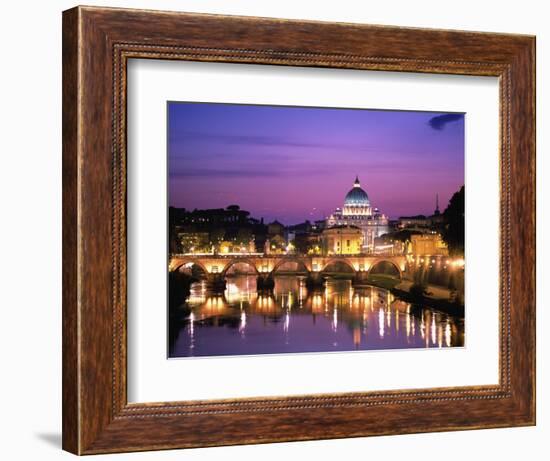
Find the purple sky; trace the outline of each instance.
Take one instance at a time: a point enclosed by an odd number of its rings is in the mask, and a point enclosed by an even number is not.
[[[168,107],[169,205],[190,209],[221,208],[235,204],[268,222],[277,219],[286,225],[323,218],[342,205],[346,193],[350,190],[357,174],[374,207],[393,218],[405,215],[432,214],[435,204],[435,194],[439,193],[440,207],[443,211],[453,193],[464,184],[464,115],[455,113],[364,110],[169,102]]]

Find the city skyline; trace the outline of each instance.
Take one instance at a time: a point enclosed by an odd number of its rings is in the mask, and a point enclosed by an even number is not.
[[[434,112],[393,111],[223,104],[169,102],[168,109],[169,206],[190,209],[224,208],[233,203],[250,212],[252,216],[270,221],[277,220],[287,225],[327,218],[337,207],[341,207],[342,197],[358,175],[373,205],[389,217],[434,213],[436,193],[442,212],[452,195],[464,184],[464,114]]]

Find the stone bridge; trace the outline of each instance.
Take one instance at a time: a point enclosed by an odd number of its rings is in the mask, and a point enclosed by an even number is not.
[[[258,276],[269,276],[279,271],[285,263],[297,263],[298,270],[292,272],[300,272],[311,276],[320,275],[331,272],[331,266],[338,263],[348,266],[352,273],[360,277],[367,276],[374,267],[383,262],[387,262],[394,265],[401,279],[406,267],[406,256],[402,255],[385,256],[379,255],[342,255],[320,256],[296,255],[266,255],[259,253],[255,254],[210,255],[178,254],[170,256],[169,271],[174,271],[188,264],[196,264],[208,275],[215,275],[224,277],[229,269],[236,264],[246,264],[254,270]]]

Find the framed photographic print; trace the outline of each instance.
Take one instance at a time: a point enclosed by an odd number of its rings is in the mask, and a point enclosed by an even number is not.
[[[535,226],[534,37],[527,36],[86,7],[77,7],[63,13],[63,447],[71,453],[85,454],[528,425],[535,424]]]
[[[464,186],[464,114],[332,108],[168,102],[169,306],[169,358],[463,346],[464,342]],[[369,177],[369,189],[378,191],[389,212],[383,213],[371,200],[354,169]],[[441,213],[438,192],[430,198],[428,190],[439,190],[447,208]],[[416,289],[429,289],[432,293],[414,295]],[[409,185],[421,183],[414,197]],[[434,165],[433,152],[441,156]],[[388,216],[401,216],[396,222]]]

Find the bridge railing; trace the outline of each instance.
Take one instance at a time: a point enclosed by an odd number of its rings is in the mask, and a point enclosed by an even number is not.
[[[169,254],[170,258],[190,258],[188,257],[203,258],[207,257],[224,258],[247,257],[262,257],[266,255],[264,253],[252,252],[247,253],[179,253]]]

